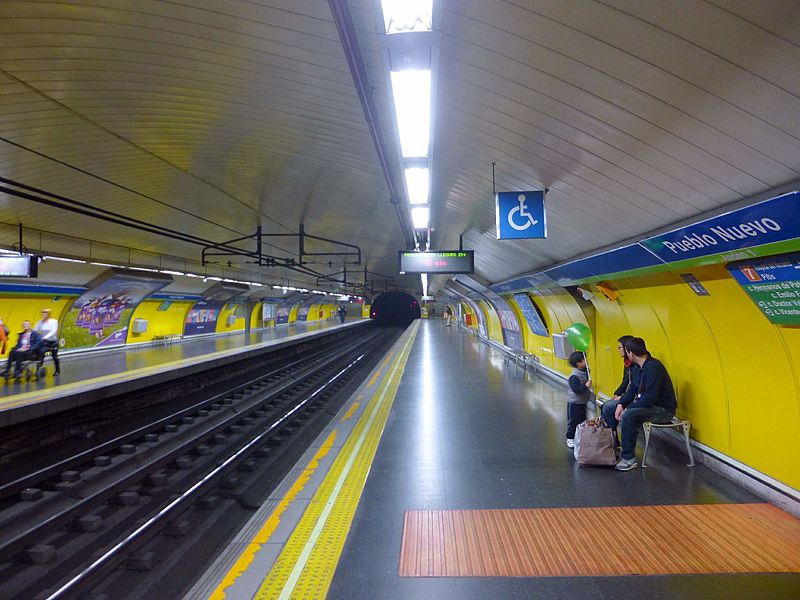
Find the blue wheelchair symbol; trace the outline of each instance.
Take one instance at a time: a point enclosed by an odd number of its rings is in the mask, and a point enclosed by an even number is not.
[[[540,190],[530,192],[501,192],[497,194],[497,227],[498,239],[545,238],[546,234],[544,208],[544,193]]]
[[[507,219],[510,226],[517,231],[526,231],[529,227],[537,225],[539,221],[534,216],[528,212],[527,207],[526,196],[523,194],[519,194],[517,198],[519,204],[509,212]],[[520,219],[522,219],[521,224],[517,224],[515,217],[515,213],[519,214]]]

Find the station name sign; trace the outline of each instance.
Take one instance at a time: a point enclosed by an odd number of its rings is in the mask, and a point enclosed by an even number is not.
[[[457,274],[468,274],[474,272],[474,250],[447,250],[445,251],[411,252],[399,251],[399,273]]]
[[[29,255],[0,255],[0,277],[17,277],[34,278],[38,277],[38,257]]]
[[[794,239],[800,236],[800,192],[794,191],[772,199],[651,238],[641,241],[643,245],[660,259],[667,263]]]

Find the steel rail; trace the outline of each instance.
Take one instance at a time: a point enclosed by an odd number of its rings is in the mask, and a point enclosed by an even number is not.
[[[75,513],[80,513],[90,507],[106,500],[114,495],[118,489],[130,486],[132,482],[140,480],[149,472],[155,470],[176,457],[186,453],[187,449],[200,443],[256,410],[259,405],[267,403],[288,392],[304,379],[310,378],[340,360],[337,355],[315,362],[297,377],[281,383],[279,387],[258,400],[250,407],[216,423],[210,424],[201,432],[192,432],[190,437],[179,445],[157,456],[145,461],[142,456],[138,456],[136,465],[111,483],[95,482],[101,488],[84,496],[77,502],[63,508],[56,506],[51,508],[51,514],[32,526],[25,526],[19,522],[21,515],[16,513],[4,529],[11,537],[2,541],[0,556],[13,555],[25,546],[25,541],[37,532],[57,527],[70,520]],[[62,496],[56,495],[44,501],[53,504],[66,501]],[[125,464],[116,466],[117,470],[125,468]],[[40,505],[31,510],[42,510]],[[331,352],[328,347],[324,352]],[[230,390],[224,395],[230,395]],[[273,426],[269,431],[275,430]],[[168,420],[174,421],[174,417]]]
[[[363,359],[366,353],[362,353],[324,384],[309,395],[266,429],[254,437],[238,450],[193,484],[177,497],[162,508],[158,512],[100,556],[81,572],[77,574],[48,596],[46,600],[55,600],[66,597],[82,583],[111,561],[115,559],[132,544],[141,538],[158,524],[166,519],[190,501],[213,482],[225,471],[257,446],[274,431],[303,409]]]

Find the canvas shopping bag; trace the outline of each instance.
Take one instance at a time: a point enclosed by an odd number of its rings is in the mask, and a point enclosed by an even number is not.
[[[581,465],[606,466],[614,466],[617,462],[611,429],[606,426],[602,419],[590,419],[580,424],[576,430],[574,455],[577,461]]]

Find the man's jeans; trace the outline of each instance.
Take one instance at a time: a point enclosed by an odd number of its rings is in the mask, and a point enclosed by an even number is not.
[[[638,431],[642,423],[648,421],[656,423],[669,423],[673,417],[672,413],[660,407],[655,407],[637,408],[633,406],[625,410],[622,415],[621,422],[621,459],[631,460],[635,458],[635,449]]]

